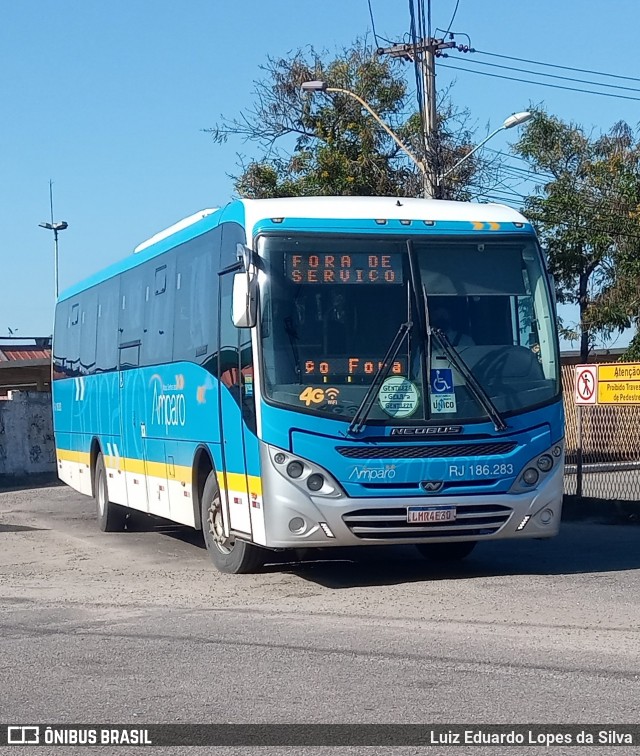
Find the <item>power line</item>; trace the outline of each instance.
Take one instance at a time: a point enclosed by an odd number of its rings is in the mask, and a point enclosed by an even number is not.
[[[368,2],[368,6],[372,28],[373,33],[375,41],[377,46],[380,46],[379,39],[381,39],[385,42],[391,44],[389,40],[383,37],[378,37],[376,32],[374,16],[372,8],[371,0],[367,0]]]
[[[633,87],[629,87],[615,84],[601,83],[596,81],[590,80],[535,71],[530,69],[526,69],[481,61],[467,58],[464,62],[468,63],[524,73],[536,76],[542,76],[555,79],[580,83],[587,84],[599,87],[604,87],[623,90],[640,93],[640,89]]]
[[[535,85],[540,86],[568,91],[572,91],[620,99],[635,101],[640,101],[640,97],[634,97],[606,92],[600,92],[578,88],[548,83],[491,73],[483,71],[479,71],[455,65],[441,63],[441,67],[464,71],[485,76]]]
[[[457,0],[456,3],[451,19],[447,28],[443,35],[446,38],[447,35],[451,29],[458,11],[460,0]]]
[[[551,63],[543,62],[495,53],[479,50],[473,50],[477,54],[505,59],[530,64],[561,69],[581,73],[585,73],[593,75],[610,77],[625,80],[640,82],[640,78],[627,76],[591,70],[572,67]]]

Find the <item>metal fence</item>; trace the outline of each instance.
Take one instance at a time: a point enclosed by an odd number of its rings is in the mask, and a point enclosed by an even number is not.
[[[577,408],[574,402],[575,365],[564,365],[562,369],[562,376],[566,422],[566,447],[565,494],[616,501],[640,501],[640,406],[600,405],[585,406]]]

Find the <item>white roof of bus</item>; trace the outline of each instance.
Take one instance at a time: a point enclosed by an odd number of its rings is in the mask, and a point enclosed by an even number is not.
[[[195,223],[218,210],[218,208],[209,208],[197,212],[175,223],[150,237],[136,246],[133,250],[134,254],[139,252],[191,225]]]
[[[257,200],[242,199],[246,212],[246,226],[248,236],[252,235],[255,224],[264,218],[324,218],[347,219],[384,219],[412,220],[454,221],[512,223],[526,223],[527,221],[520,213],[504,205],[426,199],[387,197],[335,197],[323,196],[318,197],[284,198]]]

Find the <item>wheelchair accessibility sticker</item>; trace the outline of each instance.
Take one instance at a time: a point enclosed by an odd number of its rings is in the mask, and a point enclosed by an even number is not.
[[[452,369],[448,368],[431,369],[430,384],[431,392],[431,409],[432,413],[456,413],[456,401]]]

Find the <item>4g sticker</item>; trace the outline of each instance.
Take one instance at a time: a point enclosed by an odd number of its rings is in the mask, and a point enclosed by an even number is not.
[[[330,405],[335,405],[340,392],[337,388],[331,388],[325,389],[308,386],[301,393],[298,398],[302,402],[308,407],[314,404],[321,404],[325,402]]]

